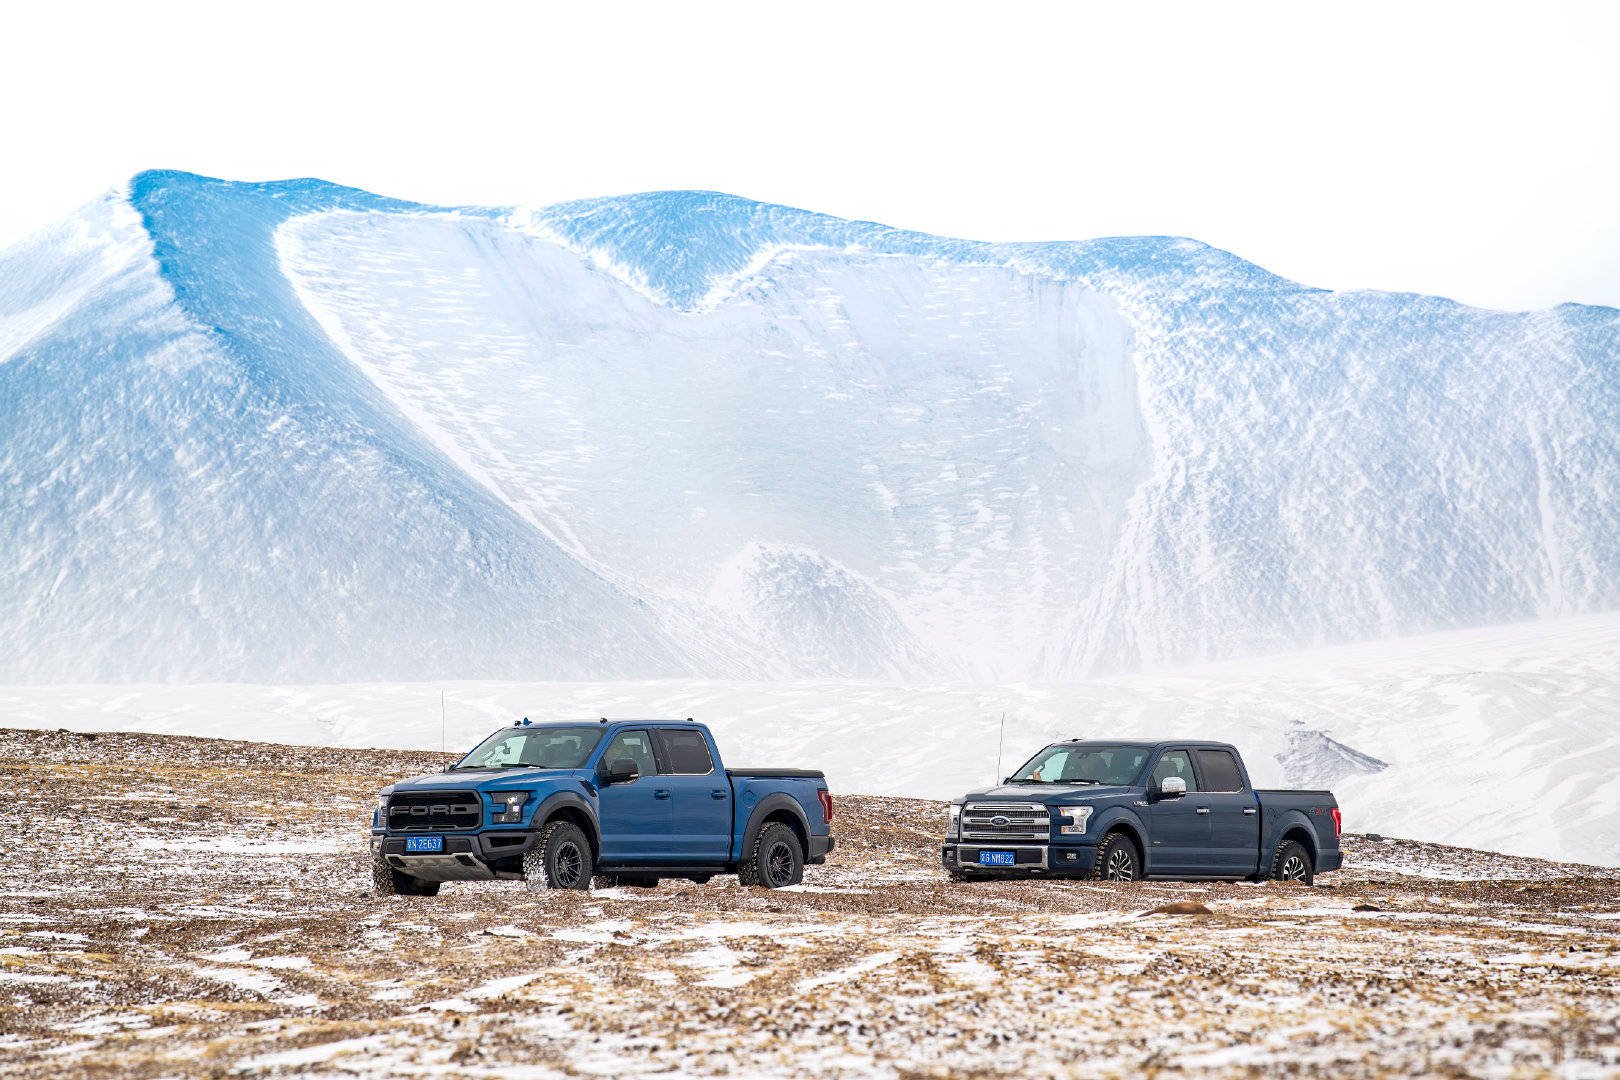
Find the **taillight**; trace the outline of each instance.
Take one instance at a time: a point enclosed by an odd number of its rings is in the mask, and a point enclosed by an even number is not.
[[[1330,811],[1335,829],[1335,839],[1339,838],[1342,834],[1342,818],[1340,809],[1334,806]]]
[[[832,799],[828,790],[819,788],[817,793],[821,806],[825,822],[830,825],[832,823],[834,815],[834,809]]]

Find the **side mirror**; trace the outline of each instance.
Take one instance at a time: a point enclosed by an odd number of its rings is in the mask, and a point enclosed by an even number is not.
[[[1160,781],[1159,788],[1160,797],[1171,798],[1184,796],[1187,791],[1186,781],[1181,776],[1169,776]]]
[[[610,762],[604,775],[604,781],[609,784],[633,781],[639,777],[639,771],[636,763],[632,759],[622,758]]]

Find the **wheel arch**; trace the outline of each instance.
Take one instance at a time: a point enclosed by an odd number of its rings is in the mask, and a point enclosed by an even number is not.
[[[1146,832],[1140,820],[1133,814],[1123,808],[1116,808],[1102,816],[1097,829],[1097,842],[1100,847],[1111,833],[1118,832],[1125,834],[1136,848],[1139,865],[1145,875],[1148,871],[1148,850],[1146,842]]]
[[[599,821],[594,810],[582,795],[571,791],[563,791],[554,794],[543,800],[531,819],[531,845],[548,824],[558,820],[569,821],[579,826],[585,834],[591,848],[593,863],[599,861],[601,848]]]
[[[1316,838],[1312,829],[1307,825],[1299,823],[1285,823],[1273,849],[1273,854],[1290,841],[1298,842],[1306,851],[1310,858],[1313,868],[1318,862],[1318,852]]]
[[[778,792],[765,796],[751,813],[743,832],[738,858],[743,859],[748,857],[763,830],[771,821],[783,821],[794,831],[804,856],[807,860],[810,852],[810,832],[807,815],[792,796]]]

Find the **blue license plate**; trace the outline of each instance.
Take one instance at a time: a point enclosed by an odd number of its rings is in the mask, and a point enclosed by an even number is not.
[[[444,838],[439,836],[406,837],[405,848],[406,854],[437,853],[442,853],[444,848]]]
[[[989,851],[981,850],[979,854],[979,865],[994,866],[1015,866],[1015,853],[1011,851]]]

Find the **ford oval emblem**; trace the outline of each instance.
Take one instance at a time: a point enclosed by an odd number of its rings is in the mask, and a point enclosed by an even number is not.
[[[989,822],[993,827],[1000,828],[1004,828],[1010,824],[1010,819],[1004,815],[998,815],[991,818]]]

